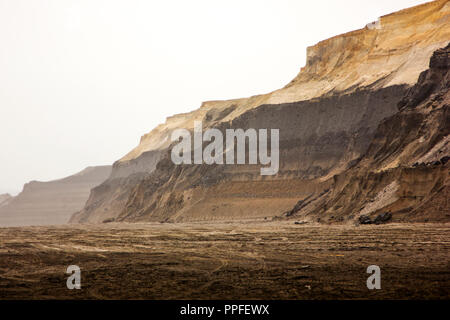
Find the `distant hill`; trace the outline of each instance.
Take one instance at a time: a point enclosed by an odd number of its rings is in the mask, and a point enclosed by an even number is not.
[[[78,173],[62,179],[46,182],[32,181],[24,185],[23,191],[14,198],[7,194],[0,195],[0,227],[13,226],[48,225],[64,224],[67,223],[71,215],[82,208],[88,198],[91,188],[100,184],[109,177],[111,170],[111,166],[97,166],[93,167],[89,167]]]
[[[284,87],[269,93],[240,99],[204,102],[199,109],[167,118],[166,122],[142,137],[138,146],[114,163],[112,173],[108,180],[93,189],[84,208],[72,216],[70,223],[101,223],[107,221],[149,221],[172,222],[279,218],[284,215],[324,222],[357,222],[360,216],[392,213],[392,220],[449,221],[448,188],[448,163],[444,161],[448,155],[448,111],[449,99],[447,77],[448,50],[444,49],[450,40],[450,0],[438,0],[383,16],[363,28],[327,39],[307,49],[307,62],[295,78]],[[195,121],[202,121],[203,130],[214,128],[224,133],[228,129],[279,129],[279,170],[276,175],[261,177],[259,165],[174,165],[170,155],[174,145],[171,136],[175,129],[193,129]],[[433,213],[419,213],[419,207],[425,210],[428,205],[433,206]],[[360,167],[362,158],[369,164],[358,171],[354,167]],[[399,103],[405,99],[413,99],[400,108]],[[427,83],[422,82],[428,74]]]
[[[9,194],[0,194],[0,207],[4,206],[9,203],[9,202],[12,198],[13,197]]]

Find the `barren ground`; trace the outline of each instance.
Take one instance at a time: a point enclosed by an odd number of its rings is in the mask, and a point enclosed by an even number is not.
[[[181,299],[446,299],[450,299],[450,224],[392,224],[376,226],[342,226],[296,225],[291,222],[234,222],[230,223],[150,224],[117,224],[44,227],[0,228],[0,299]],[[80,266],[82,290],[67,290],[65,269],[72,264]],[[366,286],[366,267],[373,264],[381,266],[381,290],[368,290]]]

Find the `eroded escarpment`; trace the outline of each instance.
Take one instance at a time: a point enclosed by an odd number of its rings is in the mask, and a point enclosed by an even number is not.
[[[111,178],[99,187],[94,188],[85,208],[80,212],[73,216],[72,221],[83,222],[100,222],[113,220],[142,221],[172,221],[257,218],[271,217],[279,214],[296,202],[299,195],[322,192],[330,184],[320,180],[327,176],[344,170],[367,149],[377,125],[382,119],[395,113],[397,109],[396,105],[409,87],[403,86],[395,86],[387,88],[379,89],[366,88],[347,94],[339,94],[314,100],[276,105],[264,105],[246,112],[231,122],[223,123],[217,127],[223,132],[227,129],[252,129],[280,128],[280,167],[277,175],[262,177],[260,173],[261,165],[174,165],[170,159],[170,148],[159,152],[160,160],[152,173],[135,173],[127,177],[117,177]]]
[[[297,77],[285,87],[270,93],[241,99],[205,102],[196,111],[169,117],[166,122],[142,137],[139,145],[115,163],[111,177],[99,187],[93,189],[85,208],[72,217],[71,222],[144,221],[184,221],[226,219],[267,218],[289,212],[301,200],[301,211],[294,215],[312,215],[330,211],[324,199],[337,190],[333,177],[358,164],[370,145],[369,154],[381,137],[377,128],[384,119],[395,116],[399,102],[416,83],[422,71],[426,70],[432,53],[449,42],[450,32],[448,27],[450,8],[449,2],[439,0],[382,17],[375,27],[368,27],[326,40],[308,49],[308,61]],[[280,128],[280,171],[274,177],[261,177],[258,172],[261,166],[239,165],[190,165],[175,166],[170,160],[171,134],[177,128],[193,128],[195,121],[202,121],[204,128],[243,128]],[[386,146],[389,150],[406,139],[411,131],[407,124],[404,135],[393,139],[392,145]],[[368,172],[395,169],[399,164],[394,160],[376,169],[363,169]],[[420,115],[414,114],[401,120],[415,123]],[[355,208],[329,217],[352,215]],[[395,130],[398,125],[394,120],[391,125]],[[396,189],[395,184],[386,190]],[[410,103],[402,100],[403,106]]]
[[[334,177],[329,192],[313,199],[310,204],[294,212],[293,217],[331,222],[356,221],[362,215],[373,218],[381,213],[390,212],[394,221],[426,221],[445,222],[450,221],[450,204],[448,200],[450,192],[450,172],[449,168],[450,150],[450,76],[449,72],[450,62],[450,45],[436,51],[430,60],[429,69],[420,75],[418,83],[408,90],[407,94],[398,104],[400,111],[382,122],[378,127],[373,140],[367,152],[352,168]]]
[[[285,87],[269,93],[245,98],[220,101],[208,101],[203,103],[199,109],[190,112],[168,117],[166,121],[141,138],[139,145],[118,161],[125,165],[132,159],[136,159],[146,151],[166,149],[170,144],[170,133],[177,128],[192,128],[195,120],[203,120],[204,127],[216,127],[218,123],[231,121],[247,111],[263,105],[275,105],[309,100],[329,95],[352,92],[362,88],[370,87],[377,89],[400,85],[412,86],[416,83],[421,72],[427,69],[430,58],[434,51],[445,46],[450,38],[450,2],[446,0],[438,0],[394,13],[380,18],[380,28],[372,29],[367,27],[328,39],[308,48],[307,62],[296,77]]]

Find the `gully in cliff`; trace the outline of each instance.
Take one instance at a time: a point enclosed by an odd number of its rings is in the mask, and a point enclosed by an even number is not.
[[[268,129],[260,129],[258,130],[250,128],[245,131],[242,129],[225,129],[225,152],[224,149],[224,138],[221,130],[213,128],[207,129],[203,134],[202,121],[195,121],[193,133],[194,137],[193,145],[190,131],[186,129],[178,129],[173,131],[171,136],[172,142],[179,142],[172,148],[171,155],[171,159],[176,165],[185,164],[224,164],[224,153],[225,155],[225,164],[246,164],[248,158],[248,164],[260,164],[269,166],[260,169],[260,175],[274,175],[278,173],[279,167],[279,129],[270,129],[271,136],[270,147],[270,157],[268,154]],[[211,142],[206,146],[203,150],[203,142]],[[248,140],[248,157],[246,153]],[[193,161],[191,150],[194,150]]]

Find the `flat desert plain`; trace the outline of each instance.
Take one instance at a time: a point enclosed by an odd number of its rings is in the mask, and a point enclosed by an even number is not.
[[[450,299],[450,224],[393,224],[364,226],[342,225],[297,225],[290,221],[267,222],[255,221],[240,221],[225,223],[136,224],[114,223],[99,225],[74,225],[47,227],[0,228],[0,299],[384,299]],[[67,277],[66,270],[69,265],[78,265],[81,270],[81,290],[69,290],[66,285]],[[381,269],[381,290],[369,290],[365,282],[369,276],[366,272],[368,265],[378,265]]]

